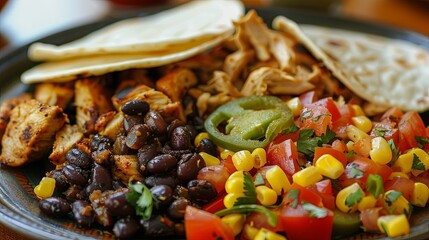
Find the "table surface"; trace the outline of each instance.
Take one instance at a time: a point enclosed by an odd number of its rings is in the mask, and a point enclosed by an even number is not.
[[[36,1],[32,0],[14,0],[8,2],[4,9],[0,14],[0,50],[10,47],[18,47],[42,37],[60,30],[87,23],[121,12],[127,11],[127,7],[109,4],[109,1],[87,0],[40,0]],[[328,10],[330,13],[354,19],[378,23],[417,32],[429,37],[429,0],[338,0],[335,5]],[[4,226],[0,226],[0,233],[1,239],[5,240],[20,239],[27,240],[28,238],[10,230]],[[272,0],[242,0],[250,6],[268,6],[272,5]],[[182,0],[169,0],[177,2]]]

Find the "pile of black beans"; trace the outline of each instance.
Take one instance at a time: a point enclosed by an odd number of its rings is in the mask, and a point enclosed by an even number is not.
[[[135,237],[154,237],[185,236],[184,219],[185,208],[189,205],[199,207],[213,200],[217,195],[216,189],[209,181],[196,179],[199,170],[205,167],[205,162],[198,153],[202,151],[217,156],[216,146],[208,139],[204,139],[198,147],[194,146],[193,141],[201,127],[202,121],[194,118],[186,122],[177,119],[167,122],[158,111],[151,111],[148,103],[140,100],[133,100],[125,103],[121,108],[124,116],[123,127],[114,141],[97,134],[83,140],[66,153],[66,161],[61,168],[52,171],[47,175],[56,179],[56,190],[64,194],[40,200],[39,207],[43,213],[52,217],[64,217],[68,216],[74,219],[78,226],[85,228],[100,226],[113,229],[114,235],[118,238],[123,239]],[[135,169],[130,169],[130,172],[137,171],[139,175],[139,180],[149,188],[152,194],[154,206],[151,218],[146,220],[137,215],[132,205],[127,201],[126,196],[129,191],[126,184],[118,175],[122,174],[127,176],[128,172],[122,172],[118,173],[114,163],[114,156],[135,155],[138,160]],[[130,178],[131,182],[137,180]]]

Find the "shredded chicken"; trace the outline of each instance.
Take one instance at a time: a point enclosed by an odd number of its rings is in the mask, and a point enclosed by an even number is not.
[[[68,83],[64,84],[56,83],[42,83],[37,85],[36,86],[34,96],[34,98],[45,104],[53,106],[58,106],[65,109],[72,99],[74,95],[74,91],[72,85]]]
[[[227,56],[225,60],[223,68],[224,72],[228,74],[230,78],[231,82],[235,82],[239,77],[246,70],[247,64],[253,61],[254,55],[254,51],[250,50],[246,50],[248,51],[237,51]]]
[[[186,68],[177,68],[173,69],[163,77],[156,82],[156,89],[162,92],[168,96],[173,102],[177,101],[181,101],[187,90],[191,87],[197,84],[197,79],[194,73],[190,70]]]

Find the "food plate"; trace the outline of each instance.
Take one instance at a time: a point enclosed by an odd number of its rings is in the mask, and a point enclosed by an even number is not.
[[[9,168],[5,166],[0,166],[0,223],[30,237],[48,239],[114,239],[113,235],[102,229],[96,229],[84,230],[80,229],[70,221],[56,220],[45,217],[39,211],[37,198],[33,192],[34,187],[44,175],[50,167],[48,163],[39,162],[20,168]],[[429,41],[425,36],[414,33],[374,24],[359,22],[310,12],[275,8],[256,8],[257,13],[264,19],[266,23],[271,23],[274,18],[279,15],[284,15],[299,23],[317,25],[333,28],[345,29],[360,32],[379,35],[394,39],[400,39],[412,42],[424,48],[429,50]],[[32,86],[22,84],[19,79],[22,72],[36,65],[27,58],[28,45],[21,48],[5,52],[0,55],[0,102],[26,91],[32,91]],[[79,38],[103,26],[110,24],[119,19],[109,19],[54,34],[39,41],[48,43],[61,44]],[[429,208],[415,210],[411,221],[412,227],[411,234],[397,239],[429,239]],[[383,238],[383,235],[365,235],[353,236],[353,239],[364,239]],[[429,119],[427,111],[422,117],[427,123]],[[123,17],[134,17],[134,14]]]

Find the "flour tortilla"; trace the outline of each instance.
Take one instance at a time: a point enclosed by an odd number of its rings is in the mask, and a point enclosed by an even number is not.
[[[189,48],[180,48],[167,51],[150,52],[136,53],[132,54],[128,53],[124,54],[97,55],[91,56],[81,57],[50,62],[40,64],[22,74],[21,79],[22,83],[53,82],[64,82],[72,80],[78,77],[104,75],[102,74],[134,68],[147,68],[161,66],[186,59],[208,50],[218,45],[230,36],[226,34],[214,39]]]
[[[178,47],[182,44],[189,45],[196,41],[206,41],[228,33],[232,35],[234,31],[233,21],[238,19],[244,12],[244,6],[239,0],[205,0],[203,1],[193,1],[174,8],[151,16],[127,19],[110,25],[92,33],[78,40],[59,46],[41,43],[35,43],[30,46],[28,54],[30,59],[34,61],[54,61],[82,56],[94,55],[99,54],[106,55],[114,53],[126,53],[159,51]]]
[[[423,112],[429,110],[429,53],[423,49],[410,43],[348,31],[311,26],[305,26],[305,33],[292,21],[283,17],[276,17],[273,22],[273,27],[279,30],[291,33],[301,41],[315,57],[325,64],[340,81],[357,95],[370,102],[382,108],[396,106],[406,111],[416,111]]]

